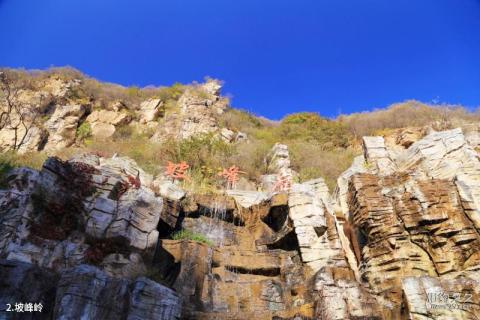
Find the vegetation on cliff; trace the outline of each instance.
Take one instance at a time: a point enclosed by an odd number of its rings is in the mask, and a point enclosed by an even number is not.
[[[280,142],[289,146],[293,169],[299,173],[298,179],[302,181],[323,176],[331,190],[335,185],[336,177],[350,165],[354,156],[360,154],[359,140],[363,135],[384,134],[393,129],[407,127],[435,126],[439,129],[446,129],[480,119],[478,112],[471,112],[460,106],[423,104],[417,101],[407,101],[373,111],[340,116],[335,119],[327,119],[316,113],[304,112],[288,115],[279,121],[272,121],[245,111],[228,107],[225,112],[214,115],[219,127],[245,133],[249,141],[228,144],[213,133],[199,134],[185,139],[177,137],[162,140],[153,138],[152,126],[143,129],[127,124],[118,125],[114,134],[108,139],[98,139],[92,135],[92,126],[81,117],[75,133],[76,143],[68,150],[55,151],[56,155],[70,156],[74,149],[108,155],[116,154],[130,156],[148,172],[158,175],[167,161],[187,161],[190,166],[191,179],[185,182],[187,189],[210,191],[218,187],[217,172],[223,168],[234,164],[242,168],[244,178],[258,182],[261,175],[269,173],[264,161],[265,156],[275,143]],[[124,87],[119,85],[99,82],[71,68],[53,68],[45,71],[2,70],[14,78],[28,83],[30,88],[41,90],[48,79],[71,82],[78,81],[80,85],[65,89],[67,93],[63,97],[66,102],[87,105],[90,111],[121,109],[131,118],[135,120],[141,103],[148,99],[159,99],[162,104],[157,126],[169,126],[170,119],[165,114],[175,115],[179,108],[179,100],[186,91],[194,92],[197,98],[208,101],[209,96],[194,83],[187,85],[176,83],[168,87]],[[29,157],[23,156],[16,157],[12,153],[2,156],[2,168],[7,168],[10,164],[36,166]],[[44,124],[51,116],[51,103],[47,104],[40,119]],[[44,159],[44,154],[36,157]]]

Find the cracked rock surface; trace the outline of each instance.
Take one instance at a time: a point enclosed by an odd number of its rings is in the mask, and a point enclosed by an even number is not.
[[[5,180],[6,187],[0,194],[0,306],[17,301],[40,302],[44,305],[43,319],[325,319],[475,319],[479,318],[480,240],[479,229],[480,163],[478,155],[459,129],[431,133],[421,138],[404,131],[395,150],[391,149],[391,139],[365,137],[364,151],[339,178],[336,190],[331,196],[322,178],[294,184],[288,190],[278,191],[230,190],[214,194],[193,194],[161,176],[153,177],[141,170],[134,161],[121,157],[104,158],[91,154],[78,155],[67,161],[49,157],[40,171],[24,168],[11,170]],[[271,161],[272,172],[289,169],[288,150],[277,144],[275,161]],[[204,89],[215,95],[218,88],[213,85]],[[0,318],[8,313],[0,309]]]

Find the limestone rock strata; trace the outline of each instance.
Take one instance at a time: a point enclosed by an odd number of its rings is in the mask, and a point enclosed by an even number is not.
[[[175,110],[166,113],[162,120],[162,126],[154,126],[155,132],[151,139],[157,141],[162,141],[169,138],[184,139],[201,135],[209,134],[216,135],[221,139],[232,141],[237,140],[232,136],[236,133],[231,132],[231,137],[224,131],[223,133],[229,136],[223,137],[217,120],[217,116],[225,111],[228,104],[228,100],[220,96],[220,92],[221,84],[215,80],[210,80],[201,84],[186,89],[184,93],[180,96],[175,106]]]
[[[291,165],[291,161],[289,151],[287,145],[276,143],[265,157],[264,162],[269,173],[270,174],[262,175],[261,180],[261,184],[262,188],[268,192],[275,192],[279,190],[274,190],[279,180],[284,179],[288,180],[291,184],[298,175],[298,173],[293,170]]]
[[[399,153],[391,153],[381,143],[380,138],[363,140],[367,163],[364,171],[350,175],[346,200],[337,196],[338,207],[343,207],[349,231],[348,235],[359,265],[361,278],[368,286],[372,293],[390,303],[395,317],[415,319],[472,319],[480,314],[477,301],[471,304],[468,311],[454,310],[449,306],[432,306],[427,303],[430,298],[426,293],[439,287],[454,293],[464,293],[470,290],[465,279],[480,279],[480,237],[478,223],[476,197],[480,185],[477,181],[480,164],[478,155],[466,141],[460,129],[441,132],[434,132],[411,144],[409,148]],[[395,166],[395,171],[388,170]]]
[[[141,277],[132,282],[126,280],[109,278],[106,274],[94,267],[86,265],[82,265],[62,273],[57,286],[54,315],[55,319],[112,319],[116,318],[135,319],[180,319],[180,299],[174,291],[146,278]]]
[[[96,110],[91,113],[86,119],[85,121],[90,124],[93,136],[101,138],[107,138],[112,137],[116,130],[116,127],[128,124],[131,120],[131,116],[125,112],[121,112],[110,110]]]
[[[57,106],[52,116],[46,121],[45,126],[49,134],[48,141],[45,146],[45,150],[59,150],[63,148],[71,146],[75,140],[77,127],[79,126],[80,120],[86,112],[86,107],[83,105],[65,105],[63,106]]]
[[[411,319],[474,319],[478,319],[478,313],[480,297],[479,283],[478,279],[465,278],[451,279],[445,279],[423,276],[425,277],[407,277],[402,280],[402,288],[406,302],[406,308],[407,316]]]
[[[29,313],[25,311],[22,315],[22,319],[170,319],[180,319],[180,300],[177,294],[172,290],[144,277],[140,277],[134,280],[129,280],[112,278],[97,268],[89,265],[80,265],[74,268],[66,270],[58,275],[47,269],[40,268],[31,264],[5,260],[0,260],[0,301],[2,305],[0,309],[0,316],[8,316],[13,313],[5,310],[9,303],[14,309],[17,302],[42,304],[42,312]]]
[[[288,189],[275,191],[233,190],[207,195],[193,194],[161,176],[153,177],[143,171],[130,159],[119,157],[105,158],[90,154],[76,156],[68,161],[49,157],[40,171],[22,168],[12,170],[5,177],[6,188],[0,191],[0,260],[0,302],[16,299],[45,301],[49,319],[91,318],[100,319],[342,319],[474,319],[480,317],[478,283],[480,276],[480,237],[477,220],[480,168],[478,155],[459,130],[432,133],[393,151],[383,138],[364,138],[364,155],[356,158],[351,168],[339,177],[338,187],[331,198],[323,178],[294,184]],[[278,146],[270,165],[274,175],[290,167],[285,149]],[[21,289],[19,279],[32,283],[32,292]],[[213,86],[202,89],[215,96],[219,88]],[[48,280],[35,282],[38,276]]]
[[[189,319],[270,319],[274,318],[337,319],[343,315],[369,316],[373,313],[361,308],[372,299],[363,284],[356,282],[355,269],[347,255],[352,249],[341,239],[346,237],[332,210],[331,198],[322,178],[294,185],[289,192],[270,193],[254,191],[230,190],[223,195],[188,195],[177,185],[167,182],[161,177],[155,179],[144,172],[131,160],[119,157],[107,158],[87,154],[65,161],[49,157],[40,172],[28,169],[15,169],[7,177],[8,189],[1,192],[1,258],[48,269],[56,275],[54,301],[48,306],[56,319],[82,317],[104,319],[120,317],[149,319],[156,313],[159,319],[174,319],[180,316]],[[356,294],[333,310],[324,309],[344,289]],[[180,228],[204,238],[171,240]],[[166,288],[159,287],[158,283],[171,287],[177,294],[172,296]],[[114,301],[125,301],[124,305],[107,308]],[[142,305],[134,307],[139,300]]]
[[[0,256],[9,259],[22,261],[57,270],[68,268],[92,259],[101,261],[105,257],[104,265],[118,265],[120,260],[127,259],[124,264],[134,257],[128,255],[124,258],[114,259],[103,253],[104,249],[113,250],[114,248],[102,248],[102,246],[114,246],[114,242],[122,242],[133,249],[154,251],[158,237],[157,227],[162,210],[162,199],[158,197],[142,183],[149,183],[152,179],[133,165],[131,161],[123,158],[104,159],[92,155],[65,162],[55,158],[48,159],[39,173],[29,169],[18,169],[11,172],[7,179],[11,189],[0,192],[2,215],[0,215]],[[141,267],[141,259],[134,258],[135,263]],[[92,239],[99,239],[102,243],[95,243]]]

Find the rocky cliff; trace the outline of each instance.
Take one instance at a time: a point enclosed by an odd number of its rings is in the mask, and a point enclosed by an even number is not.
[[[474,319],[480,314],[479,299],[480,238],[477,194],[480,165],[478,155],[466,141],[460,130],[431,133],[392,158],[381,137],[364,137],[364,155],[339,180],[339,185],[332,199],[321,179],[293,185],[288,192],[228,191],[224,194],[204,196],[185,193],[176,186],[146,174],[132,161],[123,157],[105,158],[94,155],[81,155],[66,162],[50,157],[39,172],[24,168],[12,170],[7,177],[7,188],[1,191],[0,268],[0,298],[2,305],[23,301],[41,302],[44,306],[43,317],[57,319],[248,319]],[[204,235],[209,241],[173,240],[172,234],[180,228]],[[278,147],[284,160],[289,155]]]
[[[466,135],[459,129],[440,131],[410,128],[386,137],[362,137],[363,152],[338,179],[336,188],[331,194],[322,177],[301,182],[292,164],[288,146],[278,143],[264,155],[265,174],[258,179],[208,193],[186,190],[183,183],[171,179],[163,171],[152,176],[134,161],[121,155],[106,156],[100,153],[78,153],[66,160],[50,156],[39,170],[23,167],[11,169],[3,175],[0,196],[0,318],[5,319],[431,319],[477,319],[480,315],[480,159],[477,150],[478,133],[471,131]],[[219,95],[219,82],[211,81],[182,90],[173,110],[166,99],[150,98],[140,103],[134,112],[118,102],[105,109],[95,109],[92,101],[81,102],[72,95],[79,83],[49,78],[41,91],[24,89],[21,97],[33,105],[37,96],[45,96],[36,105],[48,115],[30,137],[18,148],[18,152],[61,149],[78,143],[79,127],[88,122],[93,135],[107,139],[126,126],[150,132],[149,140],[186,139],[204,132],[230,143],[245,141],[243,133],[221,125],[216,116],[224,112],[228,102]],[[17,303],[42,303],[42,312],[21,313],[6,310]],[[3,148],[9,149],[12,131],[8,128],[0,130]]]
[[[98,139],[110,139],[121,128],[128,127],[132,130],[145,133],[154,141],[160,142],[170,139],[183,139],[202,134],[213,134],[229,143],[246,139],[246,134],[219,125],[218,117],[225,111],[228,105],[228,100],[220,95],[221,84],[218,80],[209,79],[205,83],[189,85],[165,98],[149,97],[138,104],[134,102],[129,103],[122,101],[119,93],[119,99],[109,96],[105,102],[95,95],[95,90],[106,90],[99,82],[94,82],[95,89],[91,88],[90,80],[79,77],[67,77],[57,74],[34,76],[0,70],[0,78],[2,84],[0,92],[0,106],[4,115],[0,122],[0,151],[16,150],[21,153],[44,150],[50,153],[72,146],[79,142],[79,130],[88,131],[88,135]],[[142,99],[141,95],[134,95],[134,101]],[[122,92],[127,89],[116,89]]]

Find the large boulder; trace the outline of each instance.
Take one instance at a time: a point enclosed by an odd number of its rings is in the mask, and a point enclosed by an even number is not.
[[[169,320],[180,319],[180,300],[176,293],[172,290],[146,278],[141,277],[131,282],[127,280],[110,278],[103,272],[97,268],[86,265],[82,265],[66,271],[62,274],[57,287],[54,317],[58,319],[115,319],[119,318],[130,319],[156,319]]]
[[[131,116],[125,112],[121,112],[106,110],[95,110],[86,118],[86,122],[90,124],[92,131],[92,135],[101,138],[106,138],[110,137],[114,134],[116,130],[116,126],[127,125],[131,120]]]
[[[207,134],[217,135],[220,140],[222,136],[218,122],[217,117],[224,112],[228,104],[228,100],[221,97],[219,92],[221,87],[220,83],[215,80],[208,80],[206,83],[193,86],[186,89],[177,102],[174,110],[170,110],[163,119],[163,125],[159,127],[151,139],[155,141],[163,141],[170,138],[182,139],[186,139],[197,136]],[[224,130],[223,135],[223,139],[227,139],[233,138],[233,134]]]
[[[150,99],[141,103],[139,112],[140,122],[140,123],[145,124],[149,123],[150,122],[155,121],[162,111],[163,102],[159,99]]]
[[[376,137],[363,137],[363,143],[364,155],[367,165],[373,166],[372,170],[374,173],[378,173],[382,175],[389,174],[393,173],[396,169],[395,165],[390,156],[385,145],[384,137]]]
[[[317,271],[333,262],[337,256],[341,257],[339,261],[346,263],[345,255],[338,232],[335,217],[328,210],[329,204],[325,203],[321,195],[317,194],[311,185],[303,185],[295,184],[289,194],[288,200],[289,212],[289,216],[293,223],[294,230],[298,240],[302,261],[308,265],[313,271]]]
[[[50,270],[26,263],[4,260],[0,260],[0,317],[3,319],[52,319],[54,307],[56,286],[58,281],[58,276]],[[37,307],[35,312],[28,312],[18,313],[18,317],[15,317],[16,313],[15,310],[16,304],[22,304],[23,310],[25,310],[25,303],[32,304],[32,307]],[[38,305],[41,305],[41,312],[38,311]]]
[[[292,181],[299,175],[292,168],[291,163],[290,156],[287,145],[276,143],[272,148],[265,158],[264,162],[268,170],[269,174],[261,176],[262,188],[268,192],[278,191],[280,190],[274,190],[277,184],[280,179],[284,179],[288,180],[290,184],[294,182]]]
[[[14,169],[6,178],[10,189],[0,191],[0,201],[3,213],[0,217],[0,257],[31,263],[56,270],[61,270],[89,261],[101,263],[113,274],[133,275],[140,273],[130,269],[131,261],[140,267],[141,263],[133,254],[108,256],[109,254],[122,253],[138,250],[153,254],[158,238],[157,227],[163,207],[163,201],[149,188],[152,178],[140,169],[131,160],[119,157],[107,159],[92,155],[85,155],[65,162],[55,158],[49,158],[39,173],[30,169]],[[124,264],[125,268],[112,268]]]
[[[20,127],[16,133],[15,130],[4,129],[0,130],[0,146],[2,151],[6,151],[15,149],[18,153],[22,154],[23,153],[39,151],[42,147],[47,138],[48,134],[46,130],[36,126],[31,126],[30,128]],[[15,135],[17,135],[17,144],[15,144]]]
[[[71,146],[75,141],[77,128],[79,125],[80,120],[84,115],[86,111],[86,107],[84,105],[76,104],[66,105],[57,106],[54,112],[48,120],[46,121],[45,126],[49,134],[48,140],[45,146],[45,150],[59,150]]]

